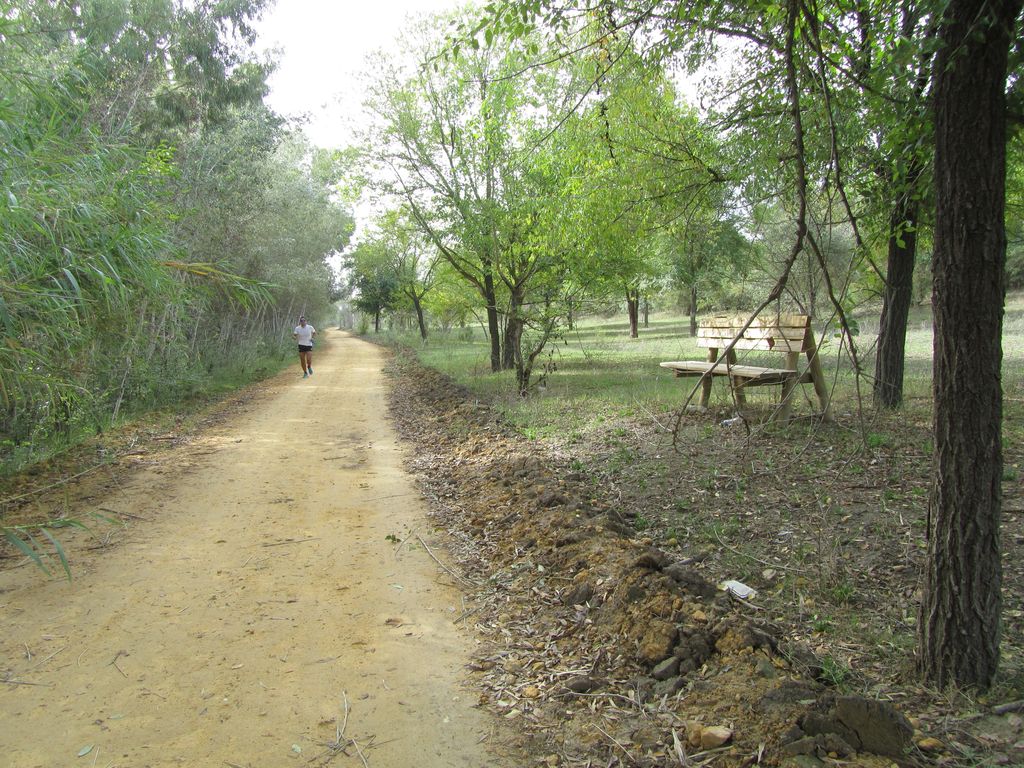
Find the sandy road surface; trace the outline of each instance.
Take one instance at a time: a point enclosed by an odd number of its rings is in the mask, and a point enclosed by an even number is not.
[[[313,377],[304,381],[295,365],[239,416],[206,433],[171,458],[133,474],[130,480],[84,507],[114,509],[132,521],[115,546],[98,553],[84,551],[85,538],[72,541],[75,581],[47,580],[29,566],[0,572],[0,680],[17,681],[0,684],[0,765],[12,768],[67,766],[243,766],[247,768],[304,765],[325,754],[350,708],[343,736],[356,741],[371,768],[495,765],[485,750],[490,724],[460,684],[470,645],[452,623],[462,608],[459,595],[413,535],[398,554],[389,533],[401,539],[415,529],[431,544],[423,504],[402,468],[399,447],[385,416],[381,353],[375,348],[334,330],[327,352],[317,347]],[[330,766],[363,765],[352,744]]]

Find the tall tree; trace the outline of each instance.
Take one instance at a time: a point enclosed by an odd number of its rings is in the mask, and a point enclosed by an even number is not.
[[[690,336],[696,337],[698,330],[697,314],[702,292],[734,280],[747,263],[752,246],[741,233],[736,222],[723,215],[715,216],[713,209],[700,209],[667,229],[665,246],[669,251],[672,267],[672,280],[677,287],[686,292]]]
[[[360,242],[347,257],[348,267],[351,274],[351,282],[356,294],[354,301],[356,308],[374,318],[374,331],[379,333],[384,312],[394,308],[399,298],[399,284],[393,261],[393,256],[387,238],[378,236]]]
[[[1002,431],[1001,346],[1005,280],[1006,235],[1004,225],[1006,153],[1006,97],[1008,50],[1019,38],[1020,0],[950,0],[940,18],[940,46],[936,61],[935,106],[936,227],[933,266],[935,446],[929,544],[920,619],[920,666],[926,678],[940,687],[952,683],[988,688],[998,667],[1001,630],[1001,574],[1000,531],[1002,466]]]
[[[885,245],[885,269],[876,268],[883,285],[873,388],[874,402],[881,407],[894,408],[902,403],[906,336],[921,231],[930,225],[929,187],[932,162],[930,97],[931,75],[935,49],[933,3],[874,0],[851,8],[842,24],[826,21],[814,29],[816,66],[833,104],[833,120],[843,127],[843,135],[832,138],[837,151],[847,158],[837,173],[837,181],[846,185],[845,203],[851,206],[855,234],[860,237],[862,228],[867,230],[860,247],[868,249],[874,232]],[[828,16],[843,20],[841,7],[827,8]],[[842,113],[855,117],[843,121]]]
[[[659,67],[646,65],[628,47],[618,53],[619,69],[601,75],[601,96],[571,126],[578,133],[576,154],[585,162],[584,183],[577,191],[581,198],[576,205],[578,249],[593,284],[626,301],[630,337],[638,336],[641,306],[651,294],[667,284],[670,275],[680,276],[679,267],[693,255],[684,252],[700,240],[697,230],[704,232],[723,216],[730,182],[716,166],[716,145],[691,109],[682,106],[677,90]]]
[[[500,128],[512,116],[499,110],[504,101],[501,95],[511,87],[508,81],[493,82],[502,57],[490,51],[478,51],[466,60],[429,62],[436,53],[436,36],[430,24],[409,31],[405,46],[416,51],[420,66],[412,72],[382,58],[367,105],[378,120],[369,139],[390,188],[385,190],[404,199],[416,223],[453,268],[477,290],[485,306],[493,372],[502,368],[501,342],[495,261],[498,256],[494,234],[496,210],[495,165],[501,157]]]
[[[576,81],[571,70],[522,69],[531,42],[470,48],[460,57],[440,58],[443,37],[435,21],[414,31],[414,42],[407,45],[417,51],[422,66],[409,73],[382,61],[369,105],[379,120],[372,140],[375,155],[391,180],[384,191],[401,196],[418,226],[451,267],[477,290],[484,304],[491,351],[491,371],[518,368],[524,329],[530,322],[525,310],[532,287],[551,269],[557,269],[561,247],[552,248],[549,221],[559,215],[551,197],[560,181],[552,166],[553,155],[544,145],[552,125],[562,116],[562,105],[573,98]]]

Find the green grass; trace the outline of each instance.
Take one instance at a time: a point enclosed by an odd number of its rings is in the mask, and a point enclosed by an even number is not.
[[[385,334],[383,339],[415,349],[422,363],[441,371],[476,394],[491,401],[515,427],[533,439],[560,439],[576,442],[598,428],[616,425],[620,419],[654,418],[670,427],[672,416],[692,390],[697,378],[677,378],[658,364],[668,360],[705,359],[706,352],[689,335],[688,318],[678,315],[652,315],[649,327],[641,327],[638,339],[630,339],[625,314],[610,318],[587,318],[548,346],[553,369],[544,388],[525,398],[517,397],[513,372],[491,373],[489,363],[489,346],[479,327],[457,329],[446,335],[435,331],[424,345],[413,335]],[[932,346],[931,314],[929,306],[916,306],[911,309],[906,343],[904,407],[915,419],[931,408]],[[856,383],[848,356],[839,350],[837,339],[827,338],[822,348],[822,364],[834,411],[843,415],[856,413],[858,392],[867,411],[871,411],[871,384],[868,376]],[[1008,296],[1004,329],[1003,384],[1010,414],[1013,401],[1024,401],[1024,293]],[[857,316],[861,332],[855,339],[865,374],[873,373],[878,314],[875,309]],[[781,387],[769,386],[748,391],[747,400],[750,409],[766,413],[778,404]],[[710,407],[728,416],[734,411],[729,392],[722,380],[714,381]],[[817,411],[813,387],[805,384],[798,388],[793,413],[808,415]],[[780,365],[781,355],[770,353],[745,353],[740,361],[752,364]],[[1024,440],[1024,420],[1009,417],[1004,428],[1008,441]],[[889,436],[869,425],[866,437],[871,447],[884,449],[891,443]]]
[[[388,337],[416,349],[422,363],[442,371],[477,394],[491,399],[519,429],[529,428],[538,437],[583,433],[611,420],[670,412],[684,401],[696,382],[696,378],[677,378],[658,364],[665,360],[704,359],[706,354],[689,335],[688,319],[675,315],[652,316],[649,327],[640,329],[639,339],[630,339],[625,316],[610,318],[589,318],[551,344],[549,350],[556,369],[547,377],[546,388],[525,399],[516,396],[512,372],[490,373],[488,344],[478,329],[461,329],[448,335],[434,333],[425,346],[411,336]],[[930,399],[931,355],[930,318],[924,309],[915,308],[908,334],[906,400]],[[821,362],[837,408],[853,409],[857,394],[848,359],[841,359],[836,339],[825,340]],[[781,387],[764,387],[748,392],[748,403],[753,407],[771,407],[778,403]],[[877,318],[872,329],[869,319],[860,324],[865,330],[857,339],[865,370],[873,370],[869,349],[877,331]],[[1021,359],[1008,357],[1008,365],[1024,368],[1024,317],[1013,330],[1019,335],[1010,346]],[[710,407],[728,410],[732,406],[727,387],[719,380],[714,383]],[[780,365],[781,355],[769,353],[747,353],[741,360],[751,364]],[[796,413],[813,412],[813,389],[807,384],[797,396]],[[870,384],[861,382],[862,396],[870,400]],[[1018,314],[1024,316],[1023,300]]]

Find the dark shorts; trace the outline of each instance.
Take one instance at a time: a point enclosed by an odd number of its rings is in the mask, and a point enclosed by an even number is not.
[[[300,353],[307,352],[311,352],[313,347],[310,345],[306,345],[298,344],[298,350]]]

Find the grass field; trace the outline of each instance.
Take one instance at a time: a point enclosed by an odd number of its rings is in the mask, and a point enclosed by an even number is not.
[[[636,340],[629,338],[625,315],[609,318],[588,318],[550,345],[543,358],[549,372],[543,387],[526,399],[516,396],[512,372],[492,374],[489,369],[489,346],[479,329],[463,329],[456,334],[433,334],[425,345],[412,335],[383,334],[388,343],[400,343],[416,351],[422,363],[445,372],[460,384],[495,404],[503,415],[530,437],[571,437],[618,418],[639,418],[671,412],[683,403],[697,379],[678,379],[658,364],[668,360],[704,359],[705,354],[689,335],[688,319],[678,315],[653,315]],[[904,391],[905,409],[915,411],[930,409],[932,341],[930,308],[914,306],[908,327]],[[1008,297],[1004,327],[1004,391],[1009,416],[1024,399],[1024,293]],[[859,392],[850,357],[834,337],[823,338],[822,361],[836,412],[856,412]],[[871,408],[871,378],[874,368],[874,346],[878,325],[878,313],[858,315],[859,334],[855,339],[863,373],[858,386],[866,410]],[[777,406],[780,387],[764,387],[748,392],[748,402],[754,410]],[[809,414],[814,411],[813,389],[807,384],[797,396],[795,412]],[[714,383],[711,408],[729,409],[729,392],[720,379]],[[749,353],[740,360],[753,364],[780,365],[781,355]],[[816,337],[822,341],[822,332],[816,328]]]

